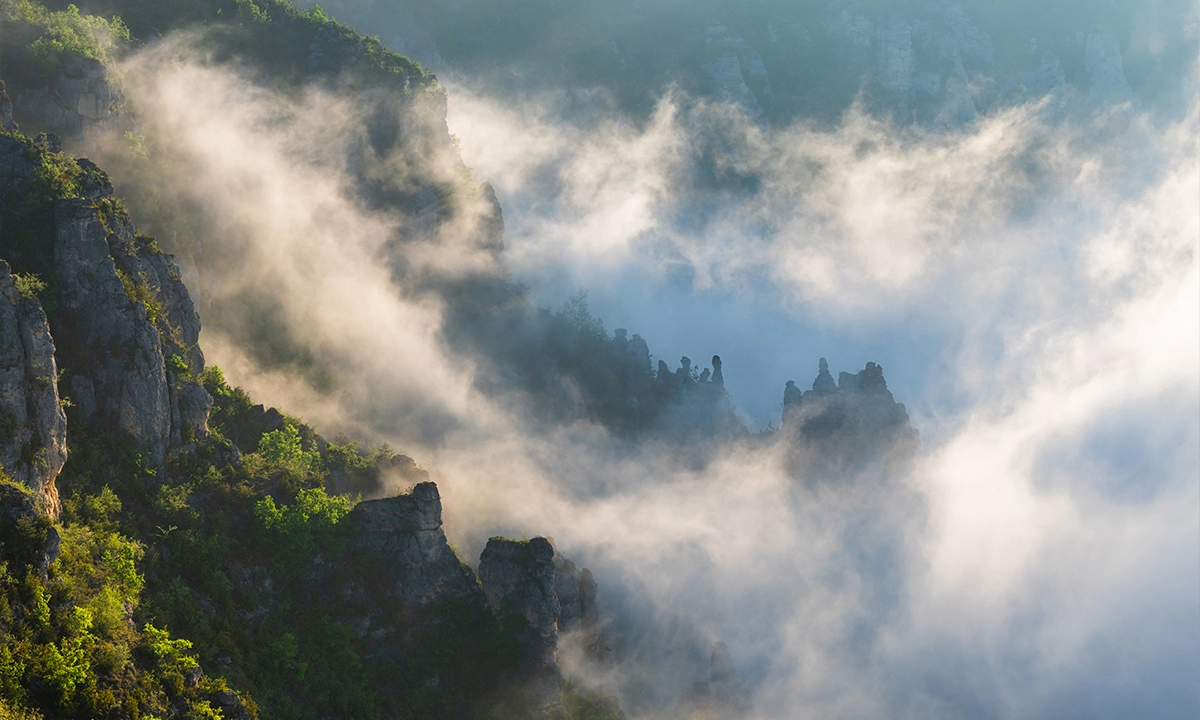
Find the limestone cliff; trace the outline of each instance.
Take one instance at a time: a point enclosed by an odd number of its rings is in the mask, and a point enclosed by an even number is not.
[[[47,320],[56,342],[57,362],[66,368],[59,391],[71,398],[75,417],[85,424],[117,429],[154,465],[162,463],[169,449],[205,436],[211,399],[194,378],[205,364],[197,346],[200,322],[172,257],[161,252],[152,239],[137,233],[124,210],[111,196],[112,187],[104,173],[85,159],[76,160],[55,151],[52,138],[40,145],[16,134],[0,136],[0,192],[7,205],[0,214],[0,255],[22,271],[38,274],[56,300]],[[49,167],[70,181],[57,187],[45,185]]]
[[[13,110],[11,101],[7,93],[5,83],[0,80],[0,131],[11,132],[17,132],[18,128],[13,119],[12,112]]]
[[[54,355],[55,348],[46,317],[38,300],[30,291],[19,289],[6,262],[0,260],[0,467],[13,479],[27,486],[38,495],[53,516],[58,513],[58,494],[55,481],[67,458],[66,419],[57,390],[58,371]]]
[[[532,666],[526,669],[536,673],[546,673],[559,677],[556,662],[558,623],[561,606],[554,590],[555,581],[554,548],[547,539],[538,536],[526,542],[495,537],[490,539],[480,558],[479,573],[488,605],[502,623],[508,622],[519,631],[519,639],[531,652]]]
[[[67,63],[55,75],[49,84],[24,88],[13,93],[14,111],[33,126],[68,136],[80,135],[94,131],[125,131],[134,129],[132,119],[126,111],[124,93],[106,65],[95,59],[77,58]]]

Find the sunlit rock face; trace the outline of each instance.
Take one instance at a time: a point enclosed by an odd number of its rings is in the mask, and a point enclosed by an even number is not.
[[[201,324],[172,257],[161,252],[153,240],[137,233],[125,212],[111,199],[112,187],[106,175],[86,159],[76,161],[56,153],[56,139],[51,135],[40,145],[16,135],[0,136],[0,191],[14,203],[11,216],[21,227],[6,228],[0,252],[15,268],[38,273],[56,298],[48,318],[58,365],[67,368],[61,380],[78,410],[76,416],[84,424],[119,433],[152,464],[162,464],[169,449],[205,436],[211,399],[194,378],[204,369],[204,358],[197,345]],[[25,199],[35,192],[45,162],[77,167],[77,197],[61,199],[43,207]]]
[[[6,263],[0,260],[0,466],[10,478],[26,486],[41,498],[46,509],[56,516],[58,509],[58,494],[55,481],[67,458],[66,419],[57,389],[57,369],[54,343],[44,311],[36,297],[21,295]]]
[[[180,374],[198,375],[205,363],[197,343],[200,323],[174,261],[138,235],[128,219],[120,214],[105,214],[89,200],[66,200],[56,206],[54,271],[60,294],[60,326],[55,329],[71,362],[73,394],[78,394],[83,419],[118,427],[146,453],[151,463],[162,463],[169,448],[207,435],[207,419],[212,400],[195,381]],[[183,367],[168,369],[168,358],[179,357]]]
[[[810,477],[823,476],[853,477],[856,472],[872,468],[884,467],[891,462],[905,462],[912,458],[917,448],[918,433],[911,425],[905,406],[896,402],[888,388],[880,366],[870,361],[860,373],[841,372],[836,384],[823,357],[811,390],[801,392],[792,380],[788,382],[783,396],[782,437],[791,450],[791,468],[794,473]]]

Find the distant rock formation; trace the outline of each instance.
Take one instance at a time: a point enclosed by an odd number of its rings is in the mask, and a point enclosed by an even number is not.
[[[675,707],[674,717],[678,720],[735,720],[748,716],[753,708],[749,691],[738,681],[736,669],[727,646],[721,641],[714,644],[710,664],[710,678],[708,682],[698,682],[683,692]]]
[[[554,590],[555,581],[554,548],[546,538],[538,537],[525,541],[495,537],[490,539],[480,558],[479,575],[488,604],[503,625],[515,615],[524,621],[520,637],[533,651],[532,656],[536,662],[535,671],[557,670],[555,654],[557,649],[557,625],[561,607]]]
[[[51,516],[57,517],[59,504],[55,480],[67,459],[66,418],[57,389],[58,368],[55,359],[55,347],[46,316],[37,298],[19,291],[7,263],[0,259],[0,467],[12,479],[26,486],[38,496]]]
[[[793,450],[792,470],[803,473],[812,470],[842,471],[860,469],[887,457],[897,459],[910,457],[916,450],[918,432],[912,428],[904,405],[896,402],[888,388],[880,366],[870,361],[860,373],[841,372],[835,384],[825,359],[821,358],[811,390],[802,392],[789,380],[784,390],[782,424],[785,439]]]

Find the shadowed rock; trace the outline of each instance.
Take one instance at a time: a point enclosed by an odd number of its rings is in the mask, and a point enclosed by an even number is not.
[[[354,548],[368,556],[370,568],[379,575],[388,579],[388,594],[403,602],[403,610],[409,614],[435,600],[449,598],[478,598],[479,591],[472,572],[461,564],[448,544],[442,528],[440,495],[434,482],[417,484],[409,494],[383,499],[362,502],[355,506],[346,520],[351,526]]]

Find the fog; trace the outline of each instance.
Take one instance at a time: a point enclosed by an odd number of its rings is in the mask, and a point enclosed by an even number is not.
[[[163,187],[204,211],[212,224],[174,240],[200,299],[205,353],[258,400],[303,417],[323,433],[346,432],[405,451],[428,468],[442,491],[447,533],[470,563],[491,534],[552,536],[562,552],[595,570],[618,649],[616,665],[595,666],[562,652],[569,671],[616,694],[631,717],[665,717],[683,688],[706,678],[712,641],[726,641],[760,718],[1193,717],[1200,703],[1200,291],[1200,105],[1169,119],[1132,106],[1077,111],[1055,96],[1003,108],[958,128],[903,127],[853,104],[835,123],[762,124],[742,107],[666,88],[650,114],[564,118],[553,97],[503,98],[467,76],[449,82],[449,123],[476,178],[493,182],[506,216],[506,248],[497,260],[469,249],[470,221],[396,252],[388,242],[407,219],[364,207],[354,194],[344,148],[365,131],[360,101],[327,88],[284,98],[260,78],[211,63],[185,39],[170,39],[137,53],[122,70],[146,140],[164,166]],[[776,423],[785,380],[807,388],[823,355],[836,373],[878,361],[923,439],[918,457],[835,482],[804,482],[786,471],[784,436],[724,444],[708,463],[692,463],[652,441],[634,446],[583,420],[554,427],[529,422],[512,394],[477,390],[480,366],[450,351],[441,334],[444,304],[432,286],[398,283],[384,261],[391,251],[425,275],[443,276],[464,265],[526,281],[536,304],[555,307],[582,286],[606,326],[643,334],[656,358],[723,356],[730,395],[752,430]],[[288,365],[265,367],[239,344],[229,316],[204,310],[249,289],[270,299],[287,336],[332,375],[324,388]]]

